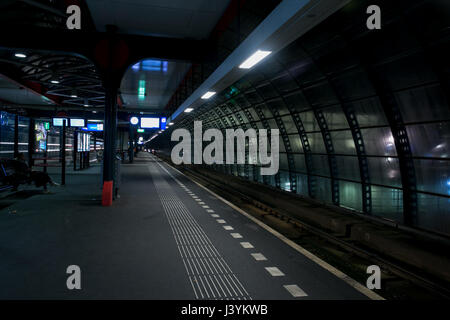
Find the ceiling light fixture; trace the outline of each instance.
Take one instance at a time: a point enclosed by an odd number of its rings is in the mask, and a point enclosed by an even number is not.
[[[174,124],[173,122],[170,122],[169,125],[170,126]]]
[[[15,57],[22,58],[26,58],[27,57],[26,54],[20,53],[15,53]]]
[[[205,100],[210,98],[216,94],[216,92],[209,91],[205,93],[201,98],[202,99],[204,99]]]
[[[246,60],[239,66],[239,68],[244,69],[249,69],[251,68],[262,60],[270,54],[273,52],[269,51],[266,51],[258,50]]]
[[[59,84],[60,82],[57,80],[51,80],[51,83],[55,84]]]
[[[186,113],[189,113],[195,109],[191,108],[187,108],[183,111]]]

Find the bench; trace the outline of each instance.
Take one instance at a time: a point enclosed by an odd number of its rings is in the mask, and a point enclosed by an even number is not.
[[[14,182],[18,182],[20,184],[30,183],[31,181],[28,175],[26,176],[20,177],[16,174],[17,164],[17,160],[7,159],[0,159],[0,191],[8,190],[14,187]]]
[[[35,171],[29,171],[26,164],[16,160],[10,159],[0,159],[0,191],[7,190],[13,188],[17,188],[19,185],[26,184],[36,183],[37,188],[42,185],[37,186],[37,182],[41,178],[37,176],[42,173]],[[42,186],[46,189],[46,184]]]

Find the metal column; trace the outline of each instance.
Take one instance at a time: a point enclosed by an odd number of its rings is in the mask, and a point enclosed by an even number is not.
[[[32,168],[33,164],[33,156],[35,145],[35,138],[36,140],[35,133],[35,120],[31,118],[30,117],[29,126],[29,130],[28,149],[28,159],[29,167]]]
[[[61,144],[61,185],[65,185],[66,165],[66,121],[63,121],[62,133]]]
[[[18,138],[19,128],[18,124],[19,120],[19,117],[16,113],[15,118],[14,135],[14,158],[17,158],[19,153],[19,136]]]
[[[116,143],[117,117],[117,98],[118,88],[112,82],[108,81],[108,76],[105,80],[105,102],[104,135],[104,148],[103,171],[103,199],[102,204],[105,206],[110,206],[112,202],[114,186],[114,174]]]

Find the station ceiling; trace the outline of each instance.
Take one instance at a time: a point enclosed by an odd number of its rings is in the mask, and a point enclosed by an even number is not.
[[[57,108],[69,110],[75,108],[85,111],[101,108],[104,103],[104,93],[100,77],[94,63],[80,55],[50,50],[39,50],[23,47],[11,47],[3,43],[0,36],[0,74],[5,75],[0,96],[3,106],[7,104],[40,107],[48,110],[48,101],[31,101],[28,90],[14,90],[6,85],[7,78],[17,82],[11,86],[27,87],[31,84],[39,88],[38,92],[50,98],[50,103]],[[154,37],[181,39],[207,39],[229,5],[230,0],[217,0],[213,1],[201,0],[184,1],[178,0],[156,0],[152,1],[136,0],[129,1],[121,0],[87,0],[79,2],[82,12],[82,31],[92,34],[105,32],[107,25],[114,25],[120,35],[136,35]],[[119,111],[140,112],[161,113],[191,65],[191,61],[149,56],[129,68],[122,80],[120,90]],[[41,0],[5,0],[0,3],[0,26],[5,30],[6,25],[13,30],[45,30],[66,32],[65,1]],[[15,53],[26,53],[26,58],[16,58]],[[181,47],[171,49],[181,51],[190,49]],[[59,39],[53,39],[56,45]],[[143,41],[143,46],[149,45]],[[155,65],[160,64],[159,70]]]
[[[100,31],[105,31],[105,25],[116,25],[121,33],[183,38],[207,39],[220,18],[229,4],[231,0],[154,0],[150,1],[146,0],[86,0],[88,6],[97,30]]]

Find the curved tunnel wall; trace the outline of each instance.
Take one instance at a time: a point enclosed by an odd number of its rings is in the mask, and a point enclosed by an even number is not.
[[[370,31],[365,26],[365,10],[370,3],[366,1],[352,1],[348,5],[311,31],[281,51],[270,56],[243,78],[178,123],[176,127],[192,128],[194,119],[203,121],[203,128],[261,128],[276,128],[280,130],[280,172],[275,176],[260,176],[254,165],[213,165],[216,170],[235,175],[367,214],[382,217],[407,225],[450,235],[450,172],[449,168],[450,116],[450,62],[450,4],[440,1],[378,1],[382,9],[383,23],[382,30]],[[156,147],[162,148],[170,138],[167,134],[155,139]]]

